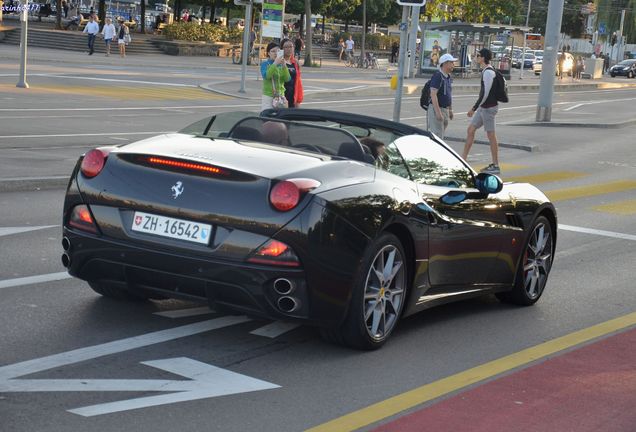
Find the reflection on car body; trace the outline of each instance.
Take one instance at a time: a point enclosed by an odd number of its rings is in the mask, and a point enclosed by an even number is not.
[[[174,134],[162,135],[126,145],[91,150],[78,160],[66,193],[63,220],[63,262],[71,275],[87,281],[93,290],[105,296],[122,299],[179,298],[209,302],[212,306],[276,319],[293,320],[320,326],[326,339],[360,349],[374,349],[384,345],[400,318],[442,303],[485,294],[495,294],[500,300],[526,306],[536,303],[545,288],[556,244],[556,211],[544,194],[529,184],[506,183],[491,174],[477,173],[440,139],[418,128],[373,117],[322,110],[297,110],[269,110],[259,114],[244,112],[222,113],[199,121]],[[287,139],[281,144],[265,143],[262,133],[264,124],[273,122],[286,129]],[[384,161],[379,165],[358,141],[365,136],[385,143]]]

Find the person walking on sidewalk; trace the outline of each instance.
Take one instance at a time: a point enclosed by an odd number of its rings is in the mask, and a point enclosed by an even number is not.
[[[489,49],[483,48],[476,55],[478,63],[482,69],[479,97],[473,107],[467,113],[468,117],[472,119],[467,130],[467,137],[462,156],[466,161],[474,140],[476,130],[483,126],[487,134],[489,140],[492,159],[492,163],[481,171],[493,174],[500,174],[500,170],[498,158],[498,143],[495,131],[495,118],[498,111],[498,105],[494,86],[495,82],[496,74],[489,61],[492,59],[492,53]]]
[[[89,55],[92,55],[94,52],[94,44],[96,36],[99,32],[99,24],[95,20],[94,15],[90,15],[89,20],[85,27],[83,33],[88,33],[88,41]]]
[[[450,74],[454,67],[454,62],[458,60],[450,54],[443,54],[439,61],[439,70],[434,73],[430,81],[430,86],[431,100],[427,112],[427,120],[428,130],[432,132],[440,138],[444,138],[444,133],[448,125],[449,121],[453,119],[452,102],[452,80]]]
[[[112,23],[112,21],[110,18],[106,18],[106,22],[103,28],[101,33],[104,39],[106,47],[106,56],[110,56],[111,45],[112,41],[115,37],[116,31],[115,27]]]
[[[118,45],[120,53],[120,57],[124,58],[126,55],[126,46],[130,39],[130,35],[129,30],[126,24],[121,20],[118,35]]]

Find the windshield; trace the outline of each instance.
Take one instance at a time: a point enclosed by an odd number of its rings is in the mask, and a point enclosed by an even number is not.
[[[387,147],[388,165],[387,170],[403,177],[407,177],[407,171],[412,179],[418,183],[440,186],[450,186],[458,188],[474,188],[474,178],[472,170],[454,153],[440,144],[425,136],[417,135],[409,135],[397,139]]]

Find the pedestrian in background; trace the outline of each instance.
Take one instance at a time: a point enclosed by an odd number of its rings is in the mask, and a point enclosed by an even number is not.
[[[494,87],[496,74],[490,63],[492,56],[492,52],[488,49],[482,48],[476,56],[478,63],[482,69],[479,97],[474,105],[467,113],[468,117],[472,119],[468,127],[466,141],[462,156],[466,161],[473,143],[476,130],[483,126],[489,139],[492,161],[493,162],[481,171],[493,174],[500,174],[500,170],[498,158],[498,144],[495,129],[495,118],[498,111],[498,104]]]
[[[301,77],[301,71],[299,63],[294,53],[296,46],[290,39],[285,39],[280,43],[283,50],[285,62],[290,74],[291,78],[290,80],[284,83],[285,89],[285,96],[288,102],[288,108],[298,108],[303,100],[304,94]]]
[[[345,52],[347,57],[347,61],[351,63],[352,59],[354,52],[355,43],[351,34],[348,39],[345,42]]]
[[[126,47],[127,41],[130,36],[129,34],[129,30],[125,23],[121,20],[118,35],[118,45],[120,53],[120,57],[126,57]]]
[[[563,71],[565,63],[566,57],[565,53],[563,52],[562,51],[559,55],[558,60],[558,64],[559,80],[562,80],[563,76]]]
[[[343,38],[340,38],[338,45],[339,45],[339,62],[342,62],[342,58],[345,52],[345,43]]]
[[[88,41],[89,55],[92,55],[94,52],[94,45],[95,39],[99,31],[99,24],[95,21],[95,17],[91,14],[89,18],[89,22],[86,25],[83,32],[88,34]]]
[[[451,73],[454,67],[454,62],[458,60],[450,54],[445,54],[440,57],[439,64],[439,69],[433,75],[430,81],[430,86],[431,100],[428,107],[427,114],[427,122],[428,130],[432,132],[440,138],[444,138],[444,134],[450,120],[453,120],[452,101],[452,82]]]
[[[294,51],[294,55],[296,59],[300,59],[301,57],[301,52],[304,48],[304,42],[300,35],[300,33],[296,38],[293,43]]]
[[[399,51],[399,45],[397,41],[394,41],[391,46],[390,63],[397,63],[398,59]]]
[[[280,56],[279,54],[280,48],[276,42],[270,42],[267,46],[267,51],[268,59],[261,64],[261,74],[263,79],[262,98],[262,110],[274,108],[273,103],[275,96],[284,96],[285,92],[285,88],[284,83],[291,80],[291,76],[288,69],[282,51]]]
[[[604,75],[608,71],[610,63],[610,58],[608,54],[606,53],[603,58],[603,71]]]
[[[106,18],[105,24],[103,28],[101,33],[104,39],[106,47],[106,56],[110,56],[111,44],[112,41],[115,37],[116,31],[115,27],[112,23],[112,21],[110,18]]]

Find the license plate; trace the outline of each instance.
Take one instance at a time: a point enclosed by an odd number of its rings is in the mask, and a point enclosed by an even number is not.
[[[203,244],[208,245],[212,230],[211,225],[156,215],[140,212],[135,212],[131,229],[134,231],[146,233]]]

